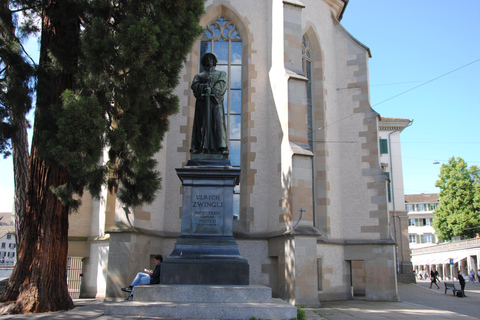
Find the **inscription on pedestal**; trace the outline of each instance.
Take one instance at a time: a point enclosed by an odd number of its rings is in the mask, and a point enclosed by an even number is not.
[[[192,230],[193,234],[221,234],[224,223],[223,219],[225,206],[223,197],[222,190],[213,190],[194,188],[192,196],[192,206],[191,204],[192,214],[191,216],[192,220]]]
[[[239,180],[240,170],[234,168],[228,163],[206,160],[199,160],[195,162],[189,161],[190,165],[176,169],[183,186],[182,217],[182,231],[169,257],[165,258],[162,264],[161,284],[224,285],[249,285],[249,268],[248,261],[241,256],[233,234],[233,191]]]

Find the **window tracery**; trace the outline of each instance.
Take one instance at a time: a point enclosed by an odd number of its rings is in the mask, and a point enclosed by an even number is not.
[[[226,71],[228,77],[227,90],[224,101],[224,106],[227,129],[227,137],[229,142],[230,158],[231,165],[240,169],[241,149],[241,126],[242,66],[242,40],[234,23],[223,16],[207,25],[205,32],[201,38],[200,49],[200,59],[206,52],[213,52],[216,56],[218,60],[216,70]],[[234,188],[234,217],[238,217],[240,206],[240,187],[239,185]],[[202,66],[199,71],[203,71]]]

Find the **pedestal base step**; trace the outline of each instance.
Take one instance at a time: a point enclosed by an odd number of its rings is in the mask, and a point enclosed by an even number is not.
[[[295,307],[280,299],[273,299],[268,303],[240,303],[236,302],[228,303],[184,303],[162,302],[144,302],[138,301],[111,303],[106,303],[104,314],[109,315],[140,316],[151,317],[162,317],[178,319],[249,319],[253,317],[260,319],[291,319],[297,317],[297,311]]]
[[[261,285],[236,286],[206,285],[161,285],[148,285],[135,287],[134,294],[134,301],[155,302],[201,303],[269,303],[272,299],[272,291],[269,287]]]
[[[218,260],[202,260],[176,259],[166,258],[162,264],[160,283],[167,285],[235,285],[240,286],[249,285],[249,265],[246,259]],[[219,248],[207,248],[211,251],[219,250]]]

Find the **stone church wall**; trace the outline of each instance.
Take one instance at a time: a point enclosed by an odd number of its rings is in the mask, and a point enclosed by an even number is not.
[[[337,20],[343,1],[304,0],[300,1],[206,0],[206,12],[200,22],[204,27],[222,16],[234,23],[242,40],[242,87],[240,207],[239,220],[234,222],[234,232],[240,252],[250,265],[250,283],[266,285],[272,288],[273,295],[294,304],[319,305],[320,301],[352,298],[354,293],[364,293],[368,300],[396,300],[394,245],[388,230],[388,222],[385,176],[379,167],[377,121],[378,114],[370,107],[368,75],[369,49],[352,37]],[[174,169],[183,167],[188,160],[195,102],[190,86],[193,76],[199,71],[200,39],[194,45],[187,58],[175,93],[179,96],[180,112],[170,118],[170,129],[165,137],[162,150],[157,154],[158,168],[162,175],[162,188],[152,204],[137,208],[128,218],[118,202],[110,200],[103,210],[114,213],[115,226],[109,228],[108,262],[104,261],[107,297],[124,296],[119,290],[158,253],[168,257],[181,230],[182,185]],[[307,126],[307,95],[305,89],[308,79],[302,69],[302,45],[304,35],[309,39],[312,55],[312,129]],[[313,149],[308,146],[308,131],[313,131]],[[95,223],[103,220],[98,217],[91,221],[92,228]],[[91,268],[100,274],[101,268]],[[129,228],[129,219],[134,228]]]

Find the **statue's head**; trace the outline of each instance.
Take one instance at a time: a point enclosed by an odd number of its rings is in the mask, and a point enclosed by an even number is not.
[[[201,59],[201,63],[204,68],[211,66],[216,66],[218,60],[217,59],[216,55],[213,53],[208,52],[203,55]]]

